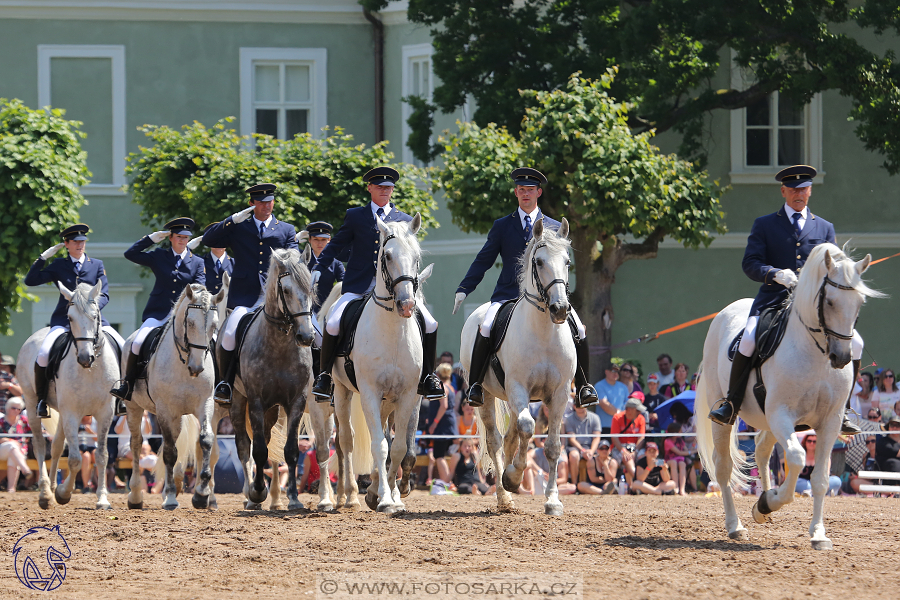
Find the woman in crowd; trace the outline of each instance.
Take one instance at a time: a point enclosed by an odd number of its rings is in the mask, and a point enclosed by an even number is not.
[[[637,381],[637,377],[636,368],[630,363],[624,363],[619,371],[619,381],[625,385],[628,390],[628,397],[635,391],[643,392],[642,388]]]
[[[15,493],[20,471],[27,477],[31,476],[32,472],[27,465],[26,458],[28,446],[27,438],[5,437],[0,437],[0,464],[5,462],[7,466],[7,490],[11,493]],[[8,400],[6,406],[6,413],[0,419],[0,433],[15,434],[26,434],[31,433],[27,418],[21,414],[25,404],[20,398],[14,397]]]
[[[436,370],[436,374],[440,379],[443,386],[443,397],[431,401],[429,407],[428,434],[452,436],[458,434],[455,416],[455,408],[453,404],[455,392],[450,384],[450,378],[453,369],[448,363],[442,363]],[[438,473],[438,478],[449,484],[452,474],[447,463],[446,457],[450,454],[449,450],[453,442],[453,438],[435,438],[432,445],[433,456]]]
[[[673,383],[664,387],[662,393],[669,399],[678,395],[691,388],[688,378],[689,367],[684,363],[679,363],[674,367],[675,379]]]
[[[876,444],[877,440],[876,436],[867,434],[866,443],[866,453],[855,471],[851,465],[847,465],[847,468],[850,472],[848,482],[844,489],[847,491],[847,486],[853,493],[860,494],[860,486],[866,484],[871,485],[877,482],[857,476],[859,471],[875,471],[879,470],[877,466],[876,457]]]
[[[578,482],[577,488],[580,493],[597,495],[602,494],[613,494],[616,490],[616,474],[619,466],[617,461],[610,456],[610,441],[602,439],[597,450],[597,456],[592,460],[587,461],[585,479]]]
[[[876,458],[878,466],[882,471],[896,472],[900,472],[900,416],[893,416],[885,426],[889,434],[880,436],[876,443]]]
[[[900,390],[897,385],[894,373],[892,369],[886,369],[881,375],[880,381],[878,389],[879,393],[878,401],[871,404],[879,408],[886,407],[893,407],[900,399]]]
[[[482,495],[489,493],[490,487],[485,482],[483,476],[478,467],[475,458],[476,449],[475,440],[468,438],[461,441],[459,447],[459,452],[454,454],[451,458],[450,470],[453,474],[452,481],[458,493],[465,495],[469,494]]]
[[[882,411],[882,419],[885,424],[894,416],[900,415],[900,401],[897,401],[892,407],[884,406],[883,404]]]
[[[806,452],[805,465],[801,471],[795,487],[795,492],[807,496],[812,496],[810,478],[815,467],[815,454],[817,441],[817,437],[815,433],[808,433],[800,442]],[[841,486],[841,478],[832,474],[829,478],[828,495],[837,495]]]
[[[676,478],[677,482],[676,493],[685,496],[687,495],[686,486],[687,470],[686,463],[686,459],[690,454],[686,448],[684,440],[681,436],[673,436],[671,437],[666,437],[664,443],[664,458],[669,468],[670,474]],[[678,423],[674,422],[667,427],[667,433],[680,433],[681,427]]]
[[[859,374],[858,383],[862,390],[851,396],[851,409],[855,411],[864,418],[867,413],[872,406],[876,407],[880,406],[879,390],[876,388],[874,378],[871,372],[863,372]]]
[[[698,490],[697,477],[698,473],[693,464],[700,465],[695,432],[696,434],[695,418],[690,410],[680,401],[675,401],[670,408],[670,414],[679,428],[678,431],[683,434],[692,434],[683,436],[685,449],[688,453],[685,459],[685,466],[687,473],[688,483],[693,490]]]
[[[677,484],[671,478],[668,467],[664,461],[659,460],[659,448],[655,442],[647,442],[645,446],[645,455],[639,459],[636,465],[636,473],[631,488],[645,494],[652,494],[657,495],[674,493]]]

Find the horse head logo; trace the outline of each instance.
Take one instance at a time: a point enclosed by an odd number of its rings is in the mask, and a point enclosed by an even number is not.
[[[39,591],[49,591],[58,588],[66,578],[66,566],[65,561],[71,557],[71,551],[66,541],[60,532],[59,525],[52,527],[33,527],[15,543],[13,550],[16,576],[22,584],[31,589]]]

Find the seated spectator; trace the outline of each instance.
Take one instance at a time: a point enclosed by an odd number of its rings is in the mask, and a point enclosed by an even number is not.
[[[677,484],[671,478],[668,467],[665,462],[660,459],[658,446],[653,442],[647,442],[645,455],[637,461],[635,478],[631,489],[646,494],[673,494]]]
[[[318,494],[321,474],[319,464],[317,460],[315,446],[305,454],[303,461],[303,473],[297,488],[300,493],[305,493]],[[330,473],[330,481],[333,488],[337,483],[337,473]],[[330,445],[329,452],[329,456],[332,456],[335,452],[334,446]]]
[[[78,436],[79,452],[82,458],[81,476],[83,493],[88,493],[97,489],[92,480],[92,472],[95,462],[95,453],[97,448],[96,431],[97,423],[89,414],[82,418],[78,428]]]
[[[458,414],[457,425],[459,435],[478,435],[477,422],[475,412],[475,408],[467,403],[460,403],[457,410]]]
[[[806,453],[805,464],[799,475],[795,488],[795,492],[802,495],[808,496],[812,495],[810,478],[815,468],[815,455],[817,440],[817,435],[814,433],[808,433],[801,439],[801,443]],[[827,494],[833,496],[839,493],[841,485],[840,477],[830,474]]]
[[[436,373],[443,383],[443,396],[439,399],[431,400],[429,407],[428,434],[433,435],[451,436],[458,435],[454,402],[455,392],[449,382],[452,370],[450,366],[445,363],[438,366]],[[452,475],[446,459],[451,453],[450,448],[454,441],[451,437],[445,438],[436,438],[432,440],[432,451],[439,479],[448,484]]]
[[[611,426],[612,417],[618,412],[624,409],[624,406],[629,394],[628,389],[622,382],[618,381],[619,375],[619,367],[613,363],[609,363],[605,369],[605,377],[595,384],[599,399],[598,406],[591,407],[591,411],[596,413],[600,418],[603,433],[609,433]]]
[[[22,390],[15,376],[15,362],[11,355],[4,354],[0,360],[0,413],[4,413],[7,400],[12,397],[17,397],[21,398]]]
[[[891,407],[882,407],[882,420],[885,424],[890,421],[891,418],[895,416],[900,416],[900,401],[898,401]]]
[[[149,442],[143,442],[138,463],[138,467],[140,470],[140,479],[142,491],[147,492],[152,489],[154,494],[160,492],[155,490],[154,471],[158,461],[158,456],[153,452]]]
[[[686,460],[690,453],[686,449],[684,439],[680,436],[665,437],[664,445],[665,453],[664,458],[671,474],[676,480],[676,493],[685,496],[687,495],[686,486],[687,469]],[[680,433],[680,426],[674,422],[667,427],[667,433],[673,434]]]
[[[616,490],[616,475],[618,468],[618,463],[610,454],[610,441],[603,439],[598,446],[597,456],[592,460],[587,462],[584,480],[580,478],[576,488],[580,493],[597,495],[602,494],[613,494]]]
[[[886,425],[887,430],[890,434],[880,436],[876,443],[876,460],[881,471],[900,472],[900,416],[893,416]]]
[[[644,404],[648,412],[648,420],[647,425],[648,431],[655,432],[659,432],[660,430],[658,419],[655,409],[661,404],[667,400],[665,396],[659,392],[659,384],[657,375],[655,373],[648,376],[647,387],[649,388],[645,394]]]
[[[27,465],[26,458],[28,447],[28,438],[14,437],[0,437],[0,464],[6,463],[7,473],[7,489],[9,493],[15,493],[20,472],[24,474],[26,478],[31,476],[32,472]],[[10,398],[6,404],[6,412],[0,419],[0,434],[24,434],[31,433],[27,418],[21,414],[25,403],[19,398]]]
[[[699,473],[702,473],[702,469],[697,448],[695,418],[692,412],[681,401],[675,401],[670,408],[670,414],[674,420],[679,425],[681,434],[691,434],[683,436],[685,448],[690,454],[686,457],[685,464],[688,474],[688,484],[692,490],[698,490],[697,478]],[[778,469],[773,469],[771,473],[776,473]]]
[[[666,398],[670,399],[678,395],[691,388],[691,385],[688,380],[689,367],[684,363],[679,363],[675,366],[674,375],[674,382],[663,387],[661,391]]]
[[[523,485],[520,493],[538,494],[544,492],[549,481],[550,463],[544,452],[546,437],[534,437],[533,441],[535,448],[529,452],[526,471],[528,483]],[[574,494],[576,490],[575,484],[569,481],[569,475],[568,456],[562,447],[557,462],[557,486],[559,495]],[[535,428],[535,433],[540,436],[547,432],[549,417],[549,407],[541,402],[540,409]]]
[[[644,417],[641,413],[646,412],[646,408],[638,398],[632,397],[627,400],[624,410],[613,417],[611,432],[614,436],[618,434],[632,434],[612,438],[613,448],[611,455],[623,468],[627,482],[630,486],[635,474],[635,460],[645,441],[646,425]]]
[[[118,459],[133,459],[133,455],[130,447],[131,441],[131,433],[127,421],[127,417],[123,415],[117,420],[114,431],[118,436],[118,451],[117,455]],[[151,435],[152,429],[148,411],[144,410],[141,422],[141,432],[143,437],[143,441],[148,442],[147,436]]]
[[[225,415],[219,422],[217,428],[217,435],[234,435],[234,428],[229,415]]]
[[[895,379],[894,371],[891,369],[886,369],[882,372],[878,386],[878,397],[877,401],[873,401],[872,406],[880,408],[885,407],[891,407],[900,400],[900,390]]]
[[[477,464],[475,456],[476,452],[475,440],[468,438],[461,440],[458,452],[451,457],[450,469],[453,474],[452,481],[458,493],[464,495],[484,495],[490,493],[490,487],[485,483],[484,478]]]
[[[843,486],[843,490],[849,493],[860,494],[860,485],[873,485],[878,482],[857,476],[859,471],[879,471],[876,459],[876,436],[867,436],[866,441],[866,452],[861,463],[858,468],[854,468],[854,465],[847,464],[845,468],[849,473],[848,482]]]
[[[577,486],[577,477],[579,470],[579,462],[583,460],[588,461],[593,459],[596,455],[596,451],[600,441],[599,436],[601,432],[600,418],[583,407],[576,407],[573,412],[563,423],[565,434],[574,435],[575,437],[566,438],[566,446],[569,463],[569,474],[573,484]]]
[[[625,385],[629,396],[636,391],[643,392],[643,389],[637,381],[637,375],[636,368],[630,363],[625,363],[620,367],[619,374],[619,382]]]

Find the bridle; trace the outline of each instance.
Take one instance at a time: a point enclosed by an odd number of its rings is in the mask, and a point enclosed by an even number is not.
[[[536,260],[536,252],[541,248],[547,246],[546,242],[539,242],[534,248],[532,252],[531,262],[532,272],[532,280],[539,294],[532,294],[525,290],[523,294],[526,301],[531,304],[541,312],[545,312],[549,301],[548,290],[553,286],[559,283],[564,285],[565,289],[565,298],[569,299],[569,288],[568,281],[558,278],[551,281],[545,287],[542,283],[538,274],[538,268]],[[541,304],[545,305],[542,308]]]
[[[99,308],[95,319],[96,325],[94,337],[73,337],[74,342],[84,341],[88,341],[92,343],[94,354],[97,355],[103,342],[102,335],[102,322]],[[67,306],[70,307],[75,306],[74,302],[69,301]]]
[[[204,320],[203,331],[208,331],[208,323],[209,315],[212,309],[205,310],[203,304],[188,304],[184,312],[183,321],[183,330],[184,346],[180,345],[175,333],[175,328],[173,323],[172,328],[172,337],[180,360],[182,364],[186,364],[186,358],[182,356],[182,352],[188,356],[191,348],[204,350],[203,360],[207,353],[209,353],[211,344],[201,345],[191,343],[188,337],[188,312],[192,309],[204,310]]]
[[[416,260],[415,275],[402,275],[394,279],[390,274],[388,270],[385,255],[385,249],[388,242],[398,236],[390,233],[385,239],[381,245],[381,257],[380,262],[382,278],[389,295],[384,297],[379,296],[373,291],[373,301],[379,306],[389,312],[393,312],[393,307],[389,304],[395,299],[395,287],[399,284],[405,281],[409,281],[413,284],[414,296],[417,293],[419,285],[418,270],[419,264]],[[383,305],[379,300],[388,303]]]
[[[293,313],[288,308],[283,288],[282,279],[291,275],[289,270],[278,275],[277,282],[277,292],[281,305],[282,315],[278,317],[270,315],[265,309],[265,305],[263,305],[263,313],[267,321],[271,323],[285,335],[289,335],[295,327],[294,318],[304,316],[311,316],[311,311],[304,311]]]
[[[850,335],[841,334],[827,327],[825,322],[824,311],[825,289],[826,284],[834,287],[838,289],[848,291],[855,290],[854,286],[848,286],[834,282],[826,275],[817,293],[818,303],[817,301],[818,328],[813,328],[806,325],[803,321],[798,312],[798,317],[800,321],[808,331],[816,346],[824,356],[826,350],[822,348],[813,333],[822,333],[826,339],[826,346],[829,337],[846,341],[853,338],[852,331]]]

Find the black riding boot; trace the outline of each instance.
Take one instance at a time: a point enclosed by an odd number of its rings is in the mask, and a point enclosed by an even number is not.
[[[753,359],[745,356],[738,351],[734,356],[729,382],[729,392],[719,408],[711,411],[708,416],[713,421],[721,425],[733,425],[740,409],[749,377],[752,371]]]
[[[418,387],[417,393],[427,399],[440,399],[443,395],[443,387],[439,378],[435,375],[434,371],[436,359],[437,339],[437,330],[434,333],[423,333],[423,362],[422,373]]]
[[[34,386],[38,401],[36,411],[38,418],[50,418],[49,408],[47,404],[47,398],[49,387],[49,382],[46,376],[46,367],[35,364],[34,371]]]
[[[589,377],[589,347],[586,339],[575,340],[577,364],[574,381],[577,392],[575,403],[576,407],[585,407],[595,405],[599,403],[599,398],[595,388],[590,382]]]
[[[138,374],[138,357],[134,353],[129,351],[127,354],[126,362],[123,375],[123,379],[119,381],[117,386],[110,390],[111,395],[122,400],[130,401],[132,396],[134,382]]]
[[[312,374],[318,374],[321,370],[320,366],[321,362],[321,349],[317,347],[313,346],[311,349],[312,363]]]
[[[476,407],[484,406],[484,393],[482,384],[488,368],[491,351],[491,343],[489,338],[484,337],[477,331],[472,354],[469,371],[470,377],[470,386],[467,395],[467,400],[470,405]]]
[[[226,350],[222,347],[221,354],[221,362],[220,367],[222,375],[222,379],[217,385],[214,392],[214,398],[215,402],[223,406],[230,406],[232,399],[233,387],[235,376],[235,350]]]
[[[850,395],[847,400],[846,407],[841,427],[841,433],[847,435],[854,435],[862,432],[860,427],[849,419],[848,414],[851,407],[850,403],[853,393],[853,389],[857,380],[860,371],[861,359],[852,360],[853,366],[853,376]]]
[[[315,397],[317,402],[331,402],[334,390],[334,386],[331,374],[334,365],[339,337],[332,335],[325,331],[322,335],[322,345],[320,359],[320,365],[321,371],[316,378],[312,391]]]

